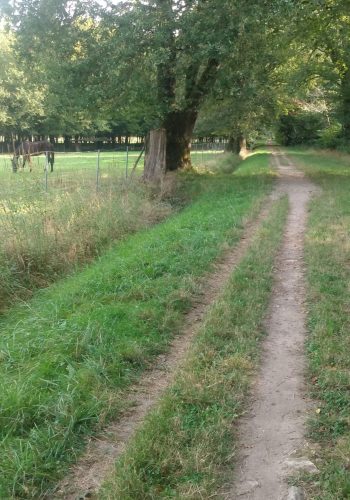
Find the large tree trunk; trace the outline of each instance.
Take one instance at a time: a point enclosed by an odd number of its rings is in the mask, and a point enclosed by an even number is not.
[[[76,152],[80,152],[81,149],[79,141],[79,135],[76,134],[74,137],[75,141],[74,143],[75,149]]]
[[[161,179],[165,172],[166,168],[166,130],[164,128],[153,130],[147,135],[145,143],[145,161],[143,178],[147,181],[155,182]]]
[[[189,110],[183,111],[174,111],[168,114],[164,122],[164,127],[166,130],[166,170],[174,170],[181,168],[189,167],[191,164],[190,152],[191,146],[192,135],[197,116],[197,111]]]
[[[243,157],[247,154],[247,145],[246,138],[245,136],[241,134],[239,137],[239,155]]]
[[[231,135],[233,136],[230,136],[227,144],[225,150],[226,148],[226,151],[237,154],[239,154],[240,148],[238,137],[235,135]]]
[[[228,144],[226,148],[228,151],[244,156],[246,153],[247,148],[245,136],[241,133],[237,133],[237,134],[230,136]]]

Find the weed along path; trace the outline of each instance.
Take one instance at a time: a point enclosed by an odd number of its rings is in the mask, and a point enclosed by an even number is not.
[[[213,273],[206,277],[203,281],[203,292],[200,298],[187,315],[181,334],[172,342],[169,352],[165,355],[161,355],[154,363],[154,368],[150,369],[133,388],[127,397],[129,404],[129,408],[118,421],[108,426],[101,435],[90,441],[84,455],[71,471],[59,484],[54,494],[50,498],[70,500],[89,498],[98,498],[97,491],[113,469],[115,461],[124,450],[129,441],[143,422],[146,415],[157,403],[167,387],[171,384],[176,370],[185,358],[191,343],[209,307],[219,296],[232,271],[244,256],[262,222],[268,215],[275,197],[271,195],[269,200],[263,208],[257,218],[247,224],[239,244],[233,249],[228,251],[217,264]]]
[[[312,195],[316,193],[316,187],[282,154],[274,152],[274,160],[280,176],[279,189],[289,195],[290,209],[285,230],[283,244],[276,263],[274,288],[265,325],[267,336],[263,346],[262,366],[253,389],[249,408],[241,423],[235,483],[225,494],[225,498],[251,500],[276,500],[301,498],[302,493],[293,487],[288,490],[286,478],[301,470],[314,471],[315,467],[305,458],[304,425],[307,415],[309,404],[305,397],[304,382],[305,361],[303,352],[305,336],[305,316],[304,303],[305,297],[303,267],[303,250],[304,236],[307,217],[307,205]]]

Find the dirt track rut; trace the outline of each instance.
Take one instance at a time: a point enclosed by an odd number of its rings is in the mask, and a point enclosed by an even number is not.
[[[242,418],[239,437],[240,445],[236,462],[236,477],[233,485],[224,496],[228,499],[249,500],[278,500],[287,499],[288,493],[286,478],[292,471],[289,466],[294,455],[301,456],[305,447],[304,432],[305,422],[310,405],[305,396],[305,359],[304,354],[305,328],[303,250],[307,216],[307,205],[311,197],[316,191],[315,186],[298,171],[288,158],[275,151],[274,159],[279,175],[278,190],[287,194],[290,202],[290,209],[281,250],[276,265],[274,289],[265,325],[267,336],[263,346],[262,364],[253,387],[249,406],[246,415]]]

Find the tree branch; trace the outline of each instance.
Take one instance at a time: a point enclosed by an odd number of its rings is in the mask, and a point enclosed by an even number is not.
[[[219,61],[215,58],[210,58],[207,63],[207,64],[199,78],[197,82],[193,82],[192,90],[188,86],[188,95],[186,95],[187,107],[190,109],[197,109],[203,100],[207,95],[213,84],[215,80],[219,66]],[[193,75],[190,74],[190,79],[193,79]]]

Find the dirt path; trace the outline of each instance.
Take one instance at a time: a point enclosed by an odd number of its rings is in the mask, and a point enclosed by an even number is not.
[[[227,252],[216,266],[215,271],[203,280],[203,294],[186,317],[184,328],[172,343],[168,353],[159,357],[154,362],[155,368],[146,373],[138,384],[132,388],[127,399],[132,408],[127,412],[116,422],[107,427],[101,435],[89,442],[85,453],[68,476],[61,481],[56,490],[55,494],[50,496],[50,499],[57,499],[74,500],[88,498],[92,498],[108,474],[113,468],[115,460],[123,451],[128,441],[139,427],[147,413],[158,401],[166,387],[170,384],[176,370],[184,359],[191,343],[208,308],[219,296],[233,269],[244,255],[262,221],[267,217],[272,202],[277,197],[275,192],[256,220],[247,224],[240,242],[234,249]]]
[[[274,290],[265,326],[268,335],[264,343],[262,357],[262,365],[252,392],[250,403],[246,416],[241,420],[240,439],[240,447],[237,458],[237,468],[235,484],[224,496],[231,499],[258,500],[276,500],[294,498],[302,498],[302,493],[295,488],[287,489],[286,477],[301,469],[316,470],[312,463],[305,459],[304,425],[310,405],[305,396],[304,378],[305,364],[304,354],[305,326],[305,311],[303,305],[305,297],[303,270],[303,247],[307,213],[307,204],[312,194],[316,192],[315,186],[282,154],[274,152],[274,160],[280,176],[279,189],[290,197],[290,210],[285,231],[283,244],[276,265]]]

